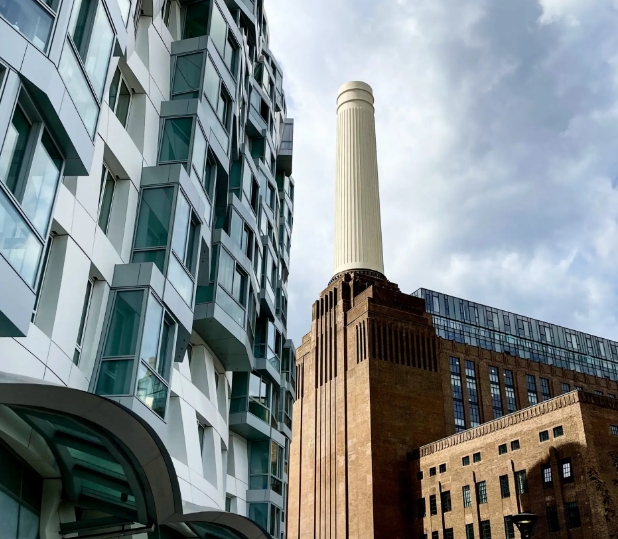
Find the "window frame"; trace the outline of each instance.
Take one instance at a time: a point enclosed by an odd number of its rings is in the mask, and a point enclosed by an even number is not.
[[[39,144],[42,144],[43,136],[46,132],[48,138],[55,150],[61,158],[61,162],[52,203],[50,207],[45,233],[41,233],[23,208],[17,194],[13,193],[6,183],[0,179],[0,188],[7,199],[24,224],[38,241],[41,247],[37,263],[37,269],[32,283],[29,283],[4,255],[0,254],[32,291],[36,293],[35,287],[42,271],[41,264],[46,242],[49,236],[54,213],[57,201],[60,184],[64,175],[66,164],[66,159],[55,140],[53,135],[46,125],[32,98],[21,84],[16,99],[13,105],[7,127],[12,124],[15,113],[18,108],[23,115],[30,124],[30,130],[27,137],[23,157],[18,169],[16,185],[19,185],[18,193],[23,196],[33,164],[36,150]],[[6,131],[3,143],[0,147],[0,157],[6,143]]]
[[[526,470],[520,470],[514,472],[516,492],[519,495],[526,494],[529,492],[529,488],[527,478]]]
[[[53,243],[54,235],[50,234],[44,248],[40,263],[41,267],[38,275],[35,287],[35,300],[31,320],[36,326],[36,319],[42,291],[47,273],[52,247],[53,249]]]
[[[73,358],[73,363],[77,366],[79,366],[83,349],[83,344],[92,304],[92,300],[96,279],[90,276],[87,283],[87,287],[82,309],[78,331]]]
[[[113,113],[126,131],[131,115],[132,104],[134,92],[130,85],[128,84],[126,79],[119,66],[118,66],[112,78],[112,84],[110,84],[108,95],[108,106]],[[128,101],[127,112],[124,121],[118,116],[118,110],[119,98],[122,85],[124,85],[128,91],[129,100]],[[111,93],[113,82],[117,74],[119,77],[116,91],[116,95],[114,98],[114,107],[111,106]]]
[[[97,225],[103,232],[107,236],[114,206],[114,202],[116,195],[117,183],[118,177],[113,174],[105,162],[103,162],[102,169],[103,167],[103,172],[100,189],[97,216]],[[108,179],[110,179],[113,183],[113,188],[108,212],[105,224],[105,227],[101,227],[101,212]]]
[[[573,483],[575,480],[574,474],[573,463],[571,457],[567,457],[559,460],[558,462],[559,470],[559,476],[562,484],[569,483]],[[569,474],[567,477],[565,474],[565,467],[568,467]]]
[[[553,485],[553,472],[550,463],[541,464],[541,473],[542,483],[544,488],[551,488]]]
[[[52,20],[47,38],[47,41],[44,48],[40,49],[32,40],[19,30],[15,30],[33,46],[44,54],[46,55],[49,53],[50,45],[56,30],[60,1],[56,0],[56,11],[41,0],[27,0],[34,3],[38,6],[42,8],[51,16]],[[0,17],[10,26],[14,28],[13,24],[4,16],[0,13]]]

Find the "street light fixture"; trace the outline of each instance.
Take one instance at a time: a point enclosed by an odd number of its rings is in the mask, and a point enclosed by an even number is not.
[[[533,531],[534,526],[538,518],[538,515],[530,513],[521,513],[512,516],[511,519],[512,521],[517,527],[520,532],[522,539],[529,539],[532,537]]]

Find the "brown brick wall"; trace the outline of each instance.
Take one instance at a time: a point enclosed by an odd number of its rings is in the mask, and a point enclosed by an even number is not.
[[[539,402],[541,398],[540,377],[550,380],[552,398],[560,394],[562,381],[591,391],[618,394],[617,383],[437,338],[422,300],[401,293],[396,285],[353,272],[336,277],[314,305],[312,327],[298,351],[298,375],[290,465],[288,531],[289,539],[356,538],[418,538],[421,526],[415,516],[415,499],[427,489],[451,489],[453,512],[421,522],[428,531],[459,526],[454,538],[463,539],[463,522],[475,522],[475,537],[479,538],[478,520],[491,517],[493,539],[504,537],[503,516],[525,508],[543,512],[550,493],[538,488],[518,499],[514,496],[513,471],[528,469],[530,484],[540,485],[540,463],[549,460],[555,464],[565,454],[574,454],[579,470],[598,469],[603,482],[613,487],[612,469],[586,453],[585,421],[574,404],[563,419],[563,411],[549,411],[546,417],[529,416],[535,408],[510,415],[506,422],[523,413],[529,422],[514,424],[498,432],[491,431],[495,422],[480,427],[488,429],[482,441],[468,440],[467,444],[487,444],[481,464],[461,468],[461,446],[439,450],[448,455],[447,472],[429,480],[427,469],[420,485],[407,458],[408,452],[455,433],[449,357],[460,358],[466,426],[471,425],[465,374],[465,360],[474,361],[482,423],[494,420],[488,367],[498,367],[503,413],[507,414],[504,369],[514,373],[517,406],[520,410],[528,407],[526,374],[535,375]],[[587,529],[606,515],[597,491],[579,483],[554,489],[560,518],[564,523],[564,500],[581,499],[580,508]],[[461,481],[481,480],[486,476],[491,505],[466,509],[461,506]],[[546,422],[554,424],[559,419],[564,423],[565,435],[555,443],[538,444],[538,429]],[[503,436],[519,438],[523,449],[498,457],[496,442]],[[512,498],[503,502],[499,495],[498,475],[509,473],[511,478]],[[593,440],[607,455],[617,440],[606,435]],[[588,537],[583,530],[571,530],[569,537]],[[590,418],[591,428],[608,417]],[[547,410],[548,402],[539,406]]]

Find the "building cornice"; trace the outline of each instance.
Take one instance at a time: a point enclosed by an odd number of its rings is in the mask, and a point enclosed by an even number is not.
[[[408,453],[408,460],[417,460],[443,450],[481,437],[506,428],[523,423],[547,413],[579,404],[588,404],[618,411],[618,400],[603,396],[575,390],[530,407],[507,415],[501,418],[490,421],[479,426],[425,445]]]

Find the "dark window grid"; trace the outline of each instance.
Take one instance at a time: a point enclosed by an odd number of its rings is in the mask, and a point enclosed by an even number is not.
[[[481,453],[479,452],[473,454],[473,462],[476,463],[481,462]]]
[[[539,441],[542,442],[548,441],[550,437],[549,436],[549,432],[546,430],[539,432]]]
[[[552,476],[552,471],[551,466],[550,464],[546,464],[541,466],[543,486],[546,488],[550,487],[553,485]]]
[[[471,507],[472,503],[470,485],[466,485],[462,487],[462,494],[463,504],[464,508]]]
[[[430,515],[437,515],[437,499],[436,495],[430,495]]]
[[[541,386],[541,391],[542,401],[550,400],[551,396],[549,380],[544,378],[540,378]]]
[[[581,523],[580,514],[577,502],[573,501],[574,502],[567,502],[565,505],[565,510],[566,524],[569,529],[581,527]]]
[[[506,454],[508,450],[507,448],[507,444],[500,444],[498,447],[498,451],[499,455],[501,455]]]
[[[525,470],[515,472],[515,482],[518,495],[519,494],[526,494],[528,491],[528,486],[526,472]]]
[[[426,516],[426,502],[425,498],[419,498],[417,501],[417,512],[418,518],[422,518]]]
[[[480,526],[480,539],[491,539],[491,528],[489,519],[484,521],[481,521]]]
[[[611,435],[618,436],[618,425],[610,425],[610,431]]]
[[[548,506],[546,509],[546,514],[548,526],[548,530],[551,532],[555,532],[560,530],[558,515],[556,506]]]
[[[511,516],[505,516],[504,518],[505,534],[506,539],[515,539],[515,533],[513,521],[512,522]]]
[[[511,442],[511,451],[519,450],[520,448],[520,444],[519,440],[514,440],[512,441]]]
[[[553,434],[554,438],[559,437],[564,435],[564,431],[562,426],[557,426],[553,428]]]
[[[487,497],[486,482],[482,481],[476,484],[477,504],[482,504],[487,503]]]
[[[439,465],[439,472],[441,473],[445,473],[447,468],[446,464],[444,463]]]
[[[444,539],[454,539],[453,528],[446,528],[448,529],[444,529],[443,535]]]
[[[509,484],[508,475],[504,475],[499,477],[500,488],[501,492],[501,496],[504,500],[504,498],[509,498],[510,496],[510,488]]]
[[[511,353],[520,357],[547,364],[552,364],[560,367],[614,380],[618,380],[618,364],[612,361],[593,357],[591,362],[589,356],[579,354],[550,345],[510,336],[508,343],[506,335],[447,319],[441,316],[433,315],[434,324],[440,337],[458,342],[465,343],[500,352],[510,349]]]
[[[562,482],[567,483],[574,481],[574,477],[571,458],[559,461],[560,474]]]
[[[432,539],[439,539],[439,532],[437,531],[432,531]]]
[[[443,513],[450,512],[451,510],[451,500],[450,491],[445,491],[441,493],[441,505],[442,511]]]
[[[468,466],[470,463],[470,458],[469,456],[465,456],[463,457],[462,458],[462,466]],[[618,434],[618,427],[616,427],[617,431],[617,436]]]
[[[431,467],[429,471],[430,478],[431,477],[436,475],[436,469],[435,467]]]
[[[475,539],[474,536],[474,526],[471,522],[470,524],[466,524],[465,530],[466,532],[466,539]]]

